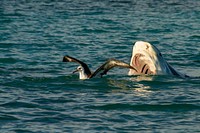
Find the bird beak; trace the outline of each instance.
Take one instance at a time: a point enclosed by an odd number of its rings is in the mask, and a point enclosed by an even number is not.
[[[79,69],[77,69],[73,71],[73,74],[79,71],[77,70]]]

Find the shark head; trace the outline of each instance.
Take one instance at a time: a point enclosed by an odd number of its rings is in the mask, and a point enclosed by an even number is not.
[[[143,74],[156,75],[173,74],[172,69],[166,61],[162,56],[161,52],[153,45],[147,42],[139,41],[137,41],[133,47],[132,55],[130,63],[130,65],[137,69],[137,71],[130,69],[128,74],[131,75],[139,75]],[[175,71],[174,68],[173,70]]]

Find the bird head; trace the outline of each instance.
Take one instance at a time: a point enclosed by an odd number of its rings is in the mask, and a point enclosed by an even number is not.
[[[76,68],[77,69],[72,72],[74,73],[79,72],[79,79],[88,79],[89,77],[85,72],[84,68],[81,66],[79,66]]]

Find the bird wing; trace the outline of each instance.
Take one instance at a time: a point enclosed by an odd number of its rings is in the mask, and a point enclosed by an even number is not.
[[[80,64],[84,69],[86,74],[91,75],[91,72],[87,64],[77,59],[67,55],[63,57],[63,62],[74,62]]]
[[[137,70],[135,68],[129,65],[128,64],[118,60],[114,59],[110,59],[108,60],[94,72],[90,77],[91,78],[95,76],[101,71],[103,71],[101,74],[101,76],[106,74],[109,70],[115,67],[127,68]]]

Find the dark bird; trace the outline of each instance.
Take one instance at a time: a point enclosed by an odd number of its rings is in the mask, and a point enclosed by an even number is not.
[[[92,73],[89,68],[87,64],[75,58],[71,57],[67,55],[63,57],[63,62],[74,62],[79,64],[81,65],[77,67],[77,69],[72,73],[79,72],[79,79],[89,79],[95,77],[100,71],[104,71],[101,73],[100,74],[101,76],[106,75],[109,70],[115,67],[119,67],[124,68],[135,69],[133,70],[137,71],[134,67],[127,64],[121,61],[114,59],[109,59],[94,72]]]

